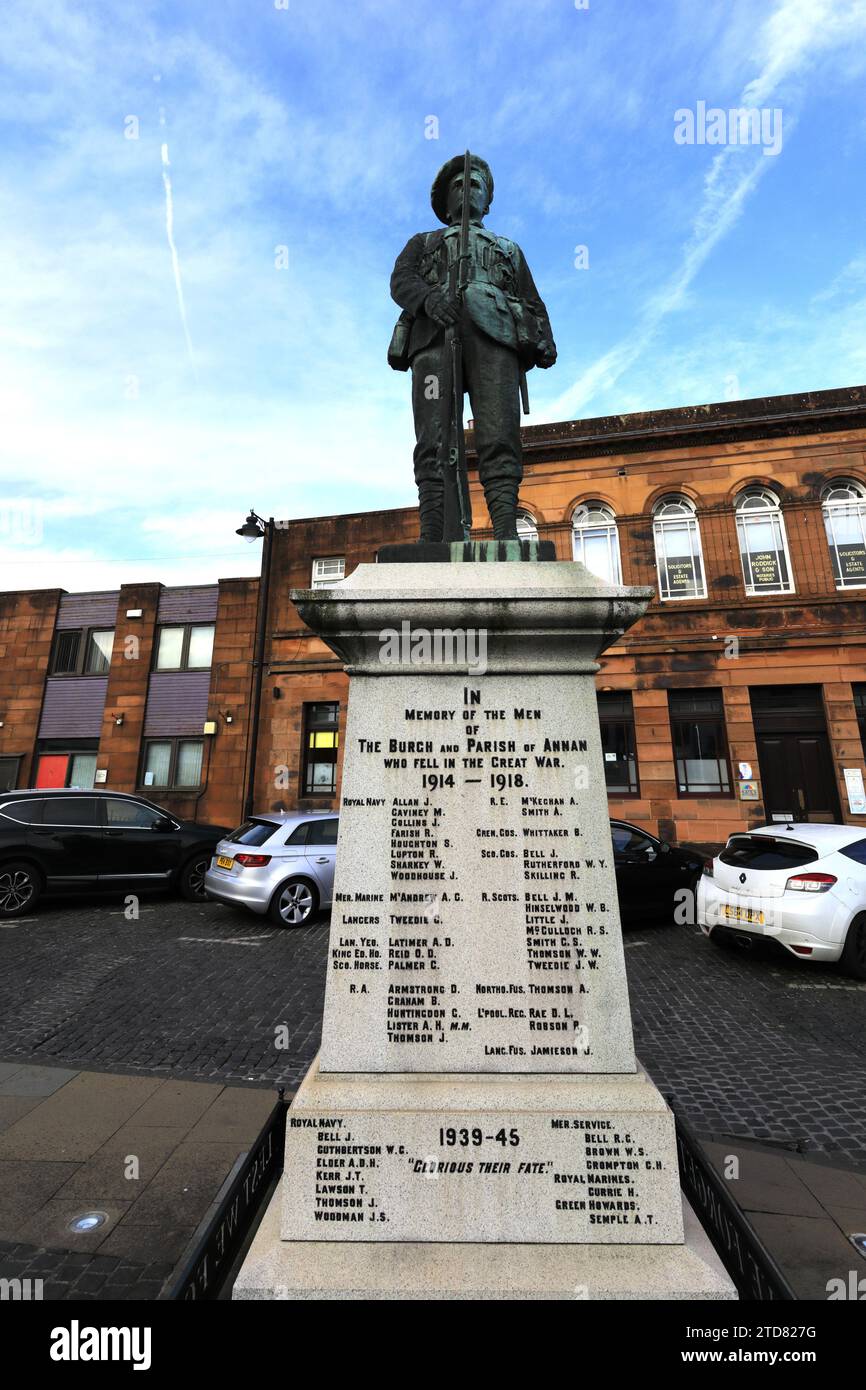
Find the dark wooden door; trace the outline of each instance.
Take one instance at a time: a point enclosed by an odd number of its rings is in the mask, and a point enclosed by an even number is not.
[[[779,817],[791,817],[794,821],[841,822],[838,794],[827,734],[809,733],[781,733],[777,734],[759,734],[757,739],[766,817],[768,822]]]

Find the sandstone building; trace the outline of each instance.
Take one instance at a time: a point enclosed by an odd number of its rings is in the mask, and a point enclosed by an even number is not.
[[[777,818],[855,820],[866,813],[857,778],[866,772],[866,386],[530,427],[523,429],[525,475],[520,494],[523,534],[554,540],[559,559],[579,559],[602,576],[656,589],[646,616],[604,658],[597,682],[611,813],[678,841],[715,846],[733,830]],[[251,743],[251,687],[259,585],[253,578],[182,588],[140,583],[96,595],[44,590],[0,594],[0,785],[93,785],[140,791],[181,815],[228,824],[240,819]],[[289,588],[327,587],[389,542],[415,539],[418,513],[410,508],[290,521],[275,530],[256,763],[256,807],[337,807],[347,684],[336,657],[303,626],[288,596]],[[467,436],[472,500],[478,539],[491,535],[473,462],[471,428]]]

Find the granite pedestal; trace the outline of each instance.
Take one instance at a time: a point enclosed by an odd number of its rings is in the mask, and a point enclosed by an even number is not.
[[[735,1291],[680,1193],[672,1114],[634,1056],[594,682],[598,655],[643,613],[651,591],[604,586],[580,564],[515,561],[363,565],[333,590],[292,594],[303,619],[341,658],[350,677],[339,836],[321,1051],[288,1113],[284,1178],[235,1285],[235,1298],[522,1298],[732,1298]]]

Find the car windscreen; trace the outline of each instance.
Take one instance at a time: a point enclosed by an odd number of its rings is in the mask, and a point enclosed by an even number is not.
[[[274,822],[262,820],[247,820],[226,838],[230,841],[236,843],[255,846],[261,845],[273,835],[277,827]]]
[[[718,856],[721,862],[729,866],[767,871],[797,868],[815,861],[820,857],[814,848],[794,842],[781,841],[768,836],[734,836]]]

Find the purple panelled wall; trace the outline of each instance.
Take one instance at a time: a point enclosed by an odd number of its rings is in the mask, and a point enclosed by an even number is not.
[[[210,622],[216,620],[218,600],[218,585],[164,588],[161,594],[157,619],[158,623]]]
[[[114,628],[116,620],[119,592],[105,592],[72,594],[61,598],[56,623],[56,629],[93,628]]]
[[[100,736],[108,681],[106,677],[73,677],[47,679],[38,737],[43,738],[79,738]]]
[[[172,736],[201,736],[206,718],[211,674],[210,670],[197,671],[154,673],[149,678],[147,707],[144,731],[145,737]]]

